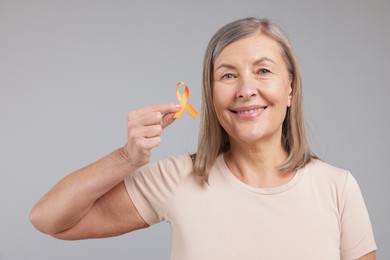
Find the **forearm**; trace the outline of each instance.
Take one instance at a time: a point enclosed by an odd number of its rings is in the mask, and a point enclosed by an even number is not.
[[[173,114],[182,108],[177,103],[166,103],[143,108],[128,113],[128,124],[126,145],[94,163],[67,176],[53,187],[33,208],[30,215],[30,219],[34,226],[41,231],[54,236],[60,234],[62,239],[72,239],[112,235],[137,229],[147,225],[132,204],[124,187],[118,184],[140,167],[149,162],[152,149],[160,144],[162,130],[174,121]]]
[[[35,227],[41,231],[52,235],[70,228],[77,224],[88,212],[96,200],[110,190],[127,176],[136,170],[136,167],[132,167],[124,154],[122,149],[119,149],[94,163],[75,172],[67,176],[55,185],[34,207],[31,212],[30,217],[31,221]]]

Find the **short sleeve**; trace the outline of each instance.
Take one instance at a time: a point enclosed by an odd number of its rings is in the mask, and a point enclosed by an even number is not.
[[[340,203],[340,218],[341,240],[340,246],[341,260],[355,260],[372,251],[376,250],[376,245],[369,217],[367,209],[365,205],[364,200],[357,182],[353,176],[348,172]]]
[[[144,166],[128,177],[124,180],[125,186],[132,201],[143,219],[150,225],[166,220],[168,210],[172,199],[182,180],[192,172],[192,161],[189,155],[181,155]]]

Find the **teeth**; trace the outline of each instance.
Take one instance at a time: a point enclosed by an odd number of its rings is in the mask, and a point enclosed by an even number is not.
[[[243,114],[247,115],[252,114],[261,110],[263,109],[258,108],[256,109],[254,109],[242,111],[238,111],[237,113],[239,114]]]

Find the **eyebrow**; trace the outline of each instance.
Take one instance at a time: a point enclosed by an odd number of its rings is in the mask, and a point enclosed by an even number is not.
[[[275,64],[277,63],[273,60],[267,57],[263,57],[259,59],[254,62],[254,65],[256,65],[260,64],[265,61],[267,61]]]
[[[266,57],[263,57],[259,59],[254,62],[253,65],[258,65],[266,61],[276,64],[276,62],[275,61],[271,59]],[[235,66],[231,65],[232,64],[223,63],[220,65],[216,68],[215,67],[215,71],[219,70],[220,68],[235,69]]]
[[[218,67],[213,70],[216,71],[222,68],[232,69],[236,69],[235,68],[234,66],[229,64],[224,63],[218,66]]]

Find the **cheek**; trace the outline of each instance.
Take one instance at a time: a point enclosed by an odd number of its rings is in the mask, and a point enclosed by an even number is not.
[[[274,85],[267,87],[269,88],[264,88],[262,92],[262,96],[269,102],[272,104],[277,105],[290,106],[291,104],[291,98],[290,94],[292,89],[288,86],[290,85],[280,84],[276,84]]]
[[[220,101],[221,103],[220,99],[220,96],[218,95],[218,91],[214,86],[213,89],[213,106],[217,117],[220,122],[220,108],[221,106]]]
[[[220,122],[221,120],[221,116],[223,113],[225,107],[226,107],[223,101],[220,97],[221,96],[214,96],[213,103],[214,109],[217,117]]]
[[[229,103],[230,98],[226,91],[223,90],[217,86],[213,89],[213,104],[216,116],[218,121],[222,126],[225,130],[226,124],[226,122],[229,121],[229,117],[228,113]]]
[[[219,86],[216,84],[213,88],[213,100],[214,108],[217,112],[217,113],[228,106],[229,100],[229,96],[228,91],[224,90]]]

